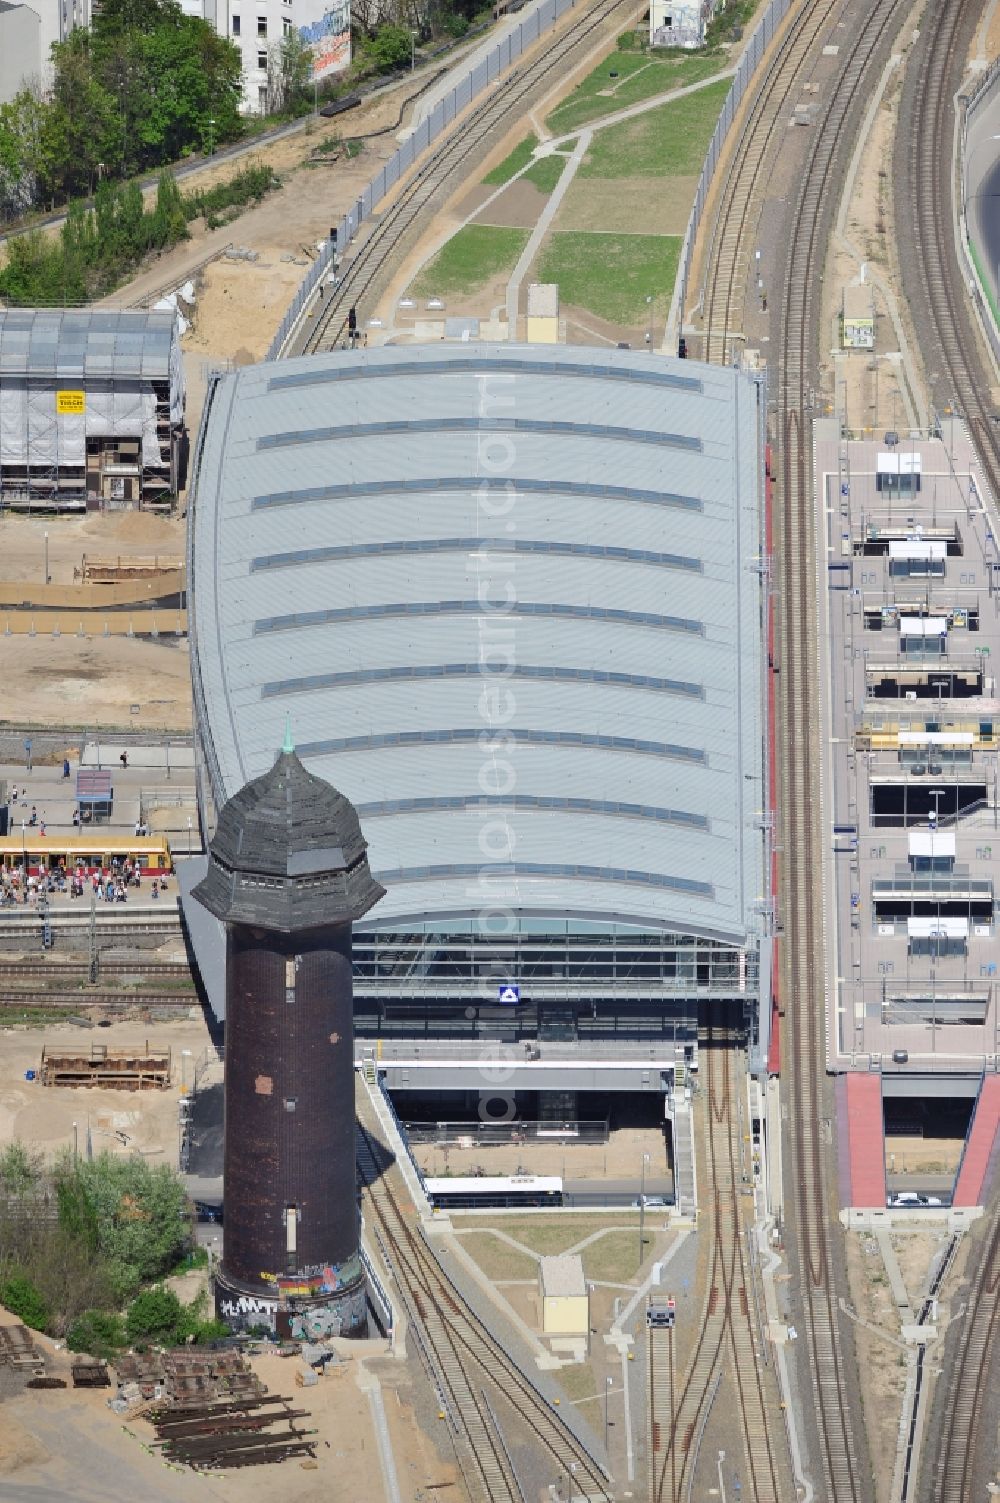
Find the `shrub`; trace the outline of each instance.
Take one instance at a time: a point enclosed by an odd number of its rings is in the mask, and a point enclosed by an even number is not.
[[[38,1331],[44,1331],[48,1324],[48,1312],[44,1299],[31,1281],[23,1275],[12,1275],[0,1288],[0,1301],[11,1313],[20,1318],[26,1326]]]
[[[183,1307],[175,1294],[163,1287],[146,1290],[137,1295],[129,1308],[126,1318],[126,1329],[129,1340],[134,1342],[148,1339],[168,1344],[176,1339],[182,1320]]]
[[[119,1314],[108,1311],[92,1309],[83,1312],[70,1327],[67,1334],[67,1346],[72,1351],[86,1353],[109,1361],[126,1344],[126,1335],[123,1321]]]

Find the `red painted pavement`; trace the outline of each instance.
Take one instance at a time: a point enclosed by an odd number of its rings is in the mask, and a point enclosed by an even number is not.
[[[847,1108],[850,1169],[850,1206],[857,1208],[886,1208],[886,1192],[883,1109],[880,1075],[872,1073],[852,1073],[847,1076]]]
[[[775,681],[776,672],[773,585],[770,575],[774,557],[773,542],[773,513],[772,449],[768,444],[765,451],[765,544],[768,563],[768,579],[771,586],[768,591],[766,640],[767,656],[766,734],[768,750],[768,806],[772,813],[770,893],[775,921],[778,913],[777,792],[776,749],[777,727]],[[772,985],[770,1030],[767,1068],[769,1074],[778,1074],[780,1070],[780,1019],[782,1015],[778,966],[780,962],[777,938],[772,941]]]
[[[983,1193],[990,1161],[1000,1126],[1000,1075],[992,1074],[985,1077],[976,1105],[961,1163],[952,1204],[957,1207],[975,1207],[983,1204]]]

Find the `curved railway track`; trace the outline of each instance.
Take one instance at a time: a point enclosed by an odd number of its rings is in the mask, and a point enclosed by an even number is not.
[[[750,266],[749,242],[755,231],[761,189],[769,171],[777,135],[794,89],[802,85],[803,77],[815,66],[818,41],[832,22],[839,0],[802,5],[791,21],[786,38],[769,63],[754,92],[748,113],[719,192],[720,211],[715,218],[705,277],[704,304],[704,359],[725,365],[732,336],[742,333],[742,313]]]
[[[448,189],[452,177],[499,126],[525,112],[529,96],[560,63],[564,63],[617,11],[623,19],[635,13],[634,0],[599,0],[579,17],[579,24],[567,30],[525,66],[518,66],[500,79],[494,89],[463,122],[458,122],[438,144],[427,150],[411,170],[409,181],[370,223],[370,234],[359,243],[351,259],[342,263],[332,297],[318,307],[314,324],[302,346],[302,353],[313,354],[334,349],[346,335],[350,308],[360,308],[382,274],[386,253],[395,251],[420,217]]]
[[[957,0],[949,5],[928,5],[922,18],[922,36],[911,86],[914,109],[903,173],[897,181],[897,210],[910,217],[916,252],[912,265],[915,300],[927,321],[924,332],[925,362],[938,365],[937,387],[965,421],[996,506],[1000,504],[1000,439],[990,398],[992,377],[979,357],[981,337],[970,310],[963,271],[957,257],[953,218],[955,193],[954,130],[954,95],[963,79],[970,16],[978,22],[980,6]],[[924,1447],[920,1494],[936,1503],[962,1503],[974,1496],[978,1465],[988,1474],[995,1463],[996,1435],[986,1433],[985,1419],[998,1336],[997,1296],[1000,1279],[1000,1222],[995,1216],[968,1287],[965,1315],[947,1382],[939,1385],[937,1445]]]
[[[991,379],[972,352],[979,350],[981,337],[971,315],[963,275],[957,261],[953,222],[954,184],[954,93],[964,70],[964,22],[970,10],[979,14],[980,6],[955,0],[950,4],[929,4],[922,21],[928,30],[922,41],[914,86],[918,104],[908,142],[908,203],[917,249],[916,265],[924,310],[929,316],[929,343],[937,349],[954,407],[965,419],[996,504],[1000,506],[1000,436],[991,418],[995,410],[989,399]]]
[[[463,1301],[416,1225],[412,1211],[404,1211],[392,1182],[391,1155],[364,1124],[359,1122],[359,1166],[373,1229],[414,1324],[456,1440],[456,1451],[472,1503],[525,1503],[525,1495],[482,1384],[497,1384],[558,1474],[574,1480],[574,1492],[598,1503],[611,1503],[610,1483],[595,1461],[513,1359]]]
[[[813,127],[813,141],[786,234],[791,249],[780,311],[777,431],[782,606],[781,695],[785,772],[782,826],[786,876],[783,896],[785,995],[795,1000],[787,1011],[789,1044],[786,1074],[791,1117],[787,1143],[790,1223],[795,1227],[808,1365],[819,1435],[818,1483],[827,1503],[860,1503],[871,1495],[871,1471],[850,1395],[857,1385],[837,1306],[838,1270],[831,1226],[832,1192],[821,1125],[824,1115],[826,972],[824,948],[821,829],[816,815],[821,779],[821,689],[818,659],[818,605],[816,587],[816,518],[812,469],[811,403],[820,332],[822,280],[832,205],[874,67],[904,16],[901,0],[875,0],[860,20]]]
[[[978,1466],[981,1458],[990,1477],[996,1464],[996,1432],[988,1433],[985,1421],[998,1325],[998,1295],[1000,1291],[1000,1218],[994,1213],[992,1227],[979,1256],[978,1264],[968,1292],[969,1322],[961,1337],[945,1391],[946,1399],[938,1443],[933,1449],[932,1483],[926,1493],[935,1503],[965,1503],[978,1496],[976,1486]]]
[[[745,1227],[739,1200],[747,1180],[743,1162],[743,1132],[735,1100],[735,1081],[741,1077],[732,1045],[721,1046],[710,1023],[700,1051],[707,1102],[706,1192],[711,1202],[713,1236],[706,1299],[696,1344],[683,1381],[677,1386],[673,1369],[673,1331],[649,1331],[648,1368],[651,1440],[652,1503],[678,1503],[690,1496],[696,1459],[695,1439],[701,1432],[723,1362],[728,1355],[746,1461],[742,1496],[756,1503],[779,1503],[785,1494],[781,1485],[784,1470],[776,1455],[767,1424],[768,1405],[777,1395],[766,1395],[763,1357],[755,1339],[750,1310],[753,1291],[744,1237]],[[662,1337],[668,1337],[666,1356]]]
[[[968,17],[980,7],[956,2],[927,8],[922,21],[924,32],[912,89],[916,106],[909,136],[906,177],[899,183],[899,208],[909,212],[918,253],[914,259],[915,280],[928,321],[926,344],[937,356],[942,381],[956,411],[964,418],[996,505],[1000,505],[1000,438],[990,397],[991,378],[977,356],[981,337],[971,315],[962,269],[957,260],[952,216],[954,200],[954,95],[964,72]],[[938,1386],[937,1445],[926,1448],[920,1494],[936,1503],[962,1503],[974,1496],[978,1467],[989,1474],[995,1462],[996,1437],[985,1424],[998,1337],[998,1286],[1000,1282],[1000,1221],[994,1212],[992,1227],[981,1250],[967,1291],[966,1312],[947,1381]]]

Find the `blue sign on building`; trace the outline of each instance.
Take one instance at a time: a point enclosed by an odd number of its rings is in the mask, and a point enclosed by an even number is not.
[[[519,1003],[520,997],[520,990],[518,985],[506,984],[498,987],[498,1001],[502,1004],[512,1005]]]

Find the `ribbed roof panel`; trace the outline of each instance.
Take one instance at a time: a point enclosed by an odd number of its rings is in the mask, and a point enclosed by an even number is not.
[[[763,891],[761,815],[761,387],[735,371],[629,352],[550,347],[436,346],[347,353],[242,369],[220,379],[210,394],[199,447],[191,521],[193,646],[201,731],[217,805],[272,763],[288,712],[305,762],[363,809],[372,868],[390,890],[371,920],[381,926],[481,907],[479,865],[514,889],[514,907],[638,921],[740,940],[755,928]],[[507,862],[483,850],[493,839],[513,853]]]

